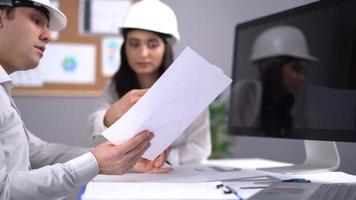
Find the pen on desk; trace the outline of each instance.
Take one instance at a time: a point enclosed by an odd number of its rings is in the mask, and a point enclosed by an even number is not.
[[[300,183],[311,183],[311,181],[306,179],[300,178],[291,178],[293,179],[281,180],[279,181],[281,182],[285,182]]]
[[[217,187],[215,188],[219,189],[225,186],[223,185],[225,184],[219,184],[215,186]]]
[[[294,178],[290,179],[282,179],[270,181],[266,181],[254,182],[256,184],[263,184],[276,183],[281,182],[286,183],[290,182],[288,183],[311,183],[311,180],[309,180],[301,178]]]
[[[231,194],[231,193],[236,195],[237,196],[238,195],[237,191],[233,189],[233,188],[228,185],[224,185],[224,193],[227,194]]]
[[[300,178],[294,178],[290,179],[278,180],[273,181],[269,181],[255,182],[255,184],[263,184],[280,183],[311,183],[311,181],[306,179]],[[240,189],[262,189],[268,187],[266,186],[249,186],[245,187],[240,187]]]
[[[224,185],[224,194],[233,194],[237,196],[238,196],[237,193],[237,191],[233,188],[227,185]]]
[[[266,186],[244,186],[240,187],[240,189],[263,189],[268,187]]]
[[[228,185],[223,185],[224,189],[223,192],[224,190],[224,194],[234,194],[237,198],[237,200],[242,200],[244,199],[240,196],[239,196],[237,191]]]
[[[222,184],[217,184],[219,185],[216,185],[217,190],[218,189],[222,188],[225,195],[226,194],[232,194],[230,193],[237,195],[237,191],[230,187],[230,186]]]

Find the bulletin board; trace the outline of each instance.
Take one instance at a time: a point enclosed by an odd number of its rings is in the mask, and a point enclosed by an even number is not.
[[[56,44],[66,43],[83,44],[87,44],[94,45],[96,49],[95,52],[95,81],[89,84],[53,83],[48,83],[44,82],[41,86],[33,86],[27,85],[15,86],[13,90],[13,95],[22,96],[99,96],[102,90],[110,77],[104,75],[101,68],[100,69],[102,52],[101,51],[101,45],[103,37],[108,36],[101,34],[83,34],[80,27],[81,20],[80,4],[80,0],[58,0],[59,4],[59,9],[67,16],[68,22],[67,27],[59,33],[59,36],[57,40],[50,42]],[[49,68],[52,66],[45,66]]]

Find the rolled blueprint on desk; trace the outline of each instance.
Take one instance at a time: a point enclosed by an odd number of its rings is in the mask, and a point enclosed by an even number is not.
[[[188,46],[175,60],[165,72],[133,107],[111,126],[101,134],[114,144],[121,144],[140,132],[146,130],[153,132],[155,136],[151,142],[151,146],[142,157],[153,160],[163,151],[174,142],[174,141],[193,121],[222,91],[228,87],[232,80],[220,71],[221,70],[208,62],[191,49]]]

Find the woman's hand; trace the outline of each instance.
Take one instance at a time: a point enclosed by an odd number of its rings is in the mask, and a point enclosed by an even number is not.
[[[154,163],[154,168],[161,168],[165,163],[167,159],[171,149],[169,146],[165,151],[164,151],[153,161]]]
[[[109,127],[110,126],[123,115],[147,92],[148,89],[134,89],[125,94],[125,95],[109,107],[109,108],[104,118],[104,122],[105,126]]]
[[[135,172],[144,173],[167,173],[172,171],[174,169],[170,167],[164,167],[164,164],[168,156],[170,151],[170,147],[163,152],[154,160],[152,161],[142,158],[139,160],[133,168],[132,170]]]
[[[145,173],[168,173],[172,171],[173,169],[170,167],[158,167],[160,168],[154,167],[154,161],[151,161],[144,158],[141,158],[134,166],[132,169],[132,172]]]

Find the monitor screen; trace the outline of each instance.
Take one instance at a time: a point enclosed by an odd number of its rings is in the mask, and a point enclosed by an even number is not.
[[[234,81],[231,88],[229,121],[228,126],[230,134],[240,135],[286,138],[293,138],[313,140],[339,141],[356,142],[356,19],[355,15],[356,1],[352,0],[339,0],[337,1],[320,1],[237,25],[235,34],[234,55],[232,77]],[[294,65],[296,72],[303,70],[303,76],[296,90],[287,97],[282,95],[277,91],[271,91],[273,87],[267,87],[261,74],[267,71],[259,62],[254,62],[252,57],[253,45],[258,35],[268,29],[280,26],[289,26],[294,27],[301,31],[306,41],[309,53],[316,58],[315,62],[303,60],[303,68]],[[280,86],[285,89],[285,78],[281,77]],[[263,51],[271,51],[268,47]],[[276,81],[278,78],[269,77]],[[277,73],[284,73],[282,69]],[[279,103],[272,103],[275,99]],[[296,42],[295,46],[302,45]]]

